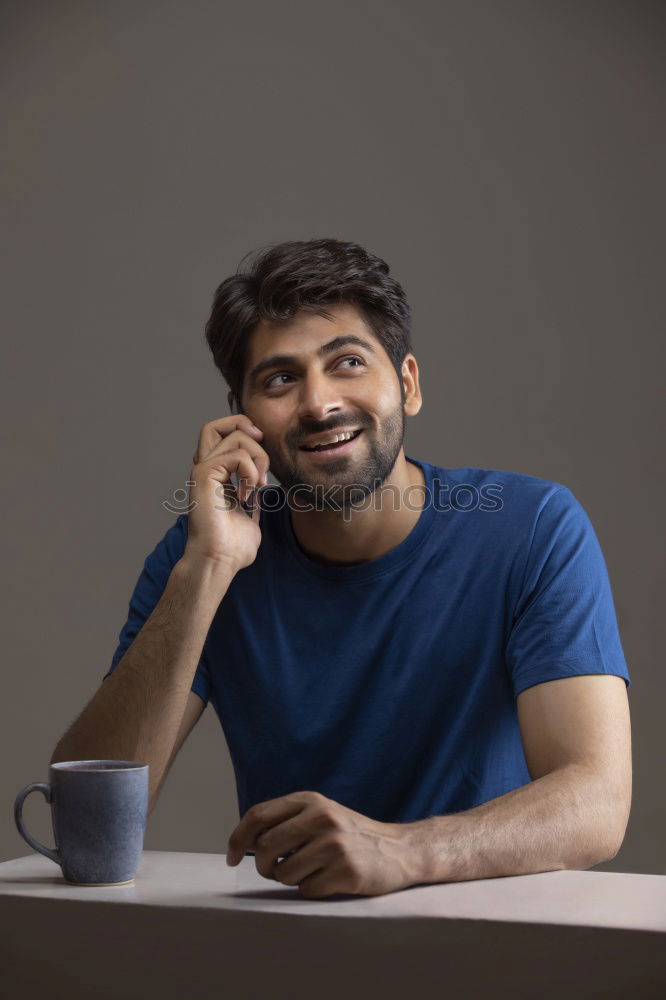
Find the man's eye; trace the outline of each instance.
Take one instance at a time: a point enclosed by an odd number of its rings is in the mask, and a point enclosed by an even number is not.
[[[272,388],[271,384],[275,379],[279,378],[290,377],[287,373],[279,373],[271,377],[265,384],[265,388]]]
[[[280,383],[276,383],[275,387],[272,384],[275,379],[284,378],[289,378],[293,377],[289,373],[284,372],[278,373],[268,379],[265,384],[266,388],[280,387]],[[352,361],[357,362],[361,365],[364,364],[363,360],[357,357],[354,356],[341,359],[338,365],[345,361]]]

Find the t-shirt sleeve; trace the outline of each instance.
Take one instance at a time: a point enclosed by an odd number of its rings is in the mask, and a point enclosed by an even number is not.
[[[608,573],[600,545],[589,518],[579,501],[567,487],[560,486],[545,502],[537,515],[529,547],[522,587],[505,651],[506,662],[513,688],[514,698],[524,689],[538,683],[565,677],[589,674],[612,674],[621,676],[629,687],[631,683],[621,642]]]
[[[151,553],[146,557],[143,568],[130,599],[127,621],[120,632],[118,645],[112,659],[110,667],[102,679],[106,679],[113,671],[152,612],[162,595],[173,567],[183,554],[187,538],[187,524],[183,513],[167,532]],[[201,697],[206,705],[209,701],[211,688],[209,672],[202,654],[190,689]]]

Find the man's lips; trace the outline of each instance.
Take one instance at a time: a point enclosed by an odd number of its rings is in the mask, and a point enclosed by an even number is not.
[[[302,447],[299,449],[313,461],[324,461],[333,459],[351,452],[364,431],[360,428],[355,437],[345,441],[326,447],[315,450],[307,450]]]
[[[346,428],[333,429],[328,432],[323,433],[314,436],[299,445],[300,449],[308,450],[312,448],[316,445],[328,440],[337,435],[350,433],[356,435],[363,429],[355,426]]]

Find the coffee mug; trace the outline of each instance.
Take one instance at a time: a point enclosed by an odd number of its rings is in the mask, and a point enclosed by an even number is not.
[[[60,761],[49,766],[49,783],[33,782],[21,790],[15,799],[14,816],[18,831],[31,847],[58,864],[66,881],[75,885],[107,885],[128,884],[134,880],[142,851],[148,812],[149,780],[149,765],[130,761],[107,760]],[[34,840],[26,830],[22,814],[23,802],[31,791],[41,791],[50,805],[56,850],[48,848]]]

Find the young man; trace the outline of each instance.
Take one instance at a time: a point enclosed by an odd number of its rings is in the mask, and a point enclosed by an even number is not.
[[[151,764],[151,809],[175,755],[210,699],[223,727],[235,770],[241,821],[229,839],[229,864],[253,851],[258,871],[315,899],[337,893],[383,894],[412,884],[590,867],[615,856],[624,837],[631,803],[631,741],[625,664],[604,559],[588,516],[567,487],[535,477],[497,470],[443,468],[403,454],[405,419],[421,409],[418,366],[410,347],[410,307],[385,263],[354,244],[316,240],[277,245],[218,288],[205,333],[236,413],[203,425],[191,475],[188,507],[145,561],[106,681],[51,758],[109,757],[145,760]],[[280,485],[268,486],[268,467]]]

